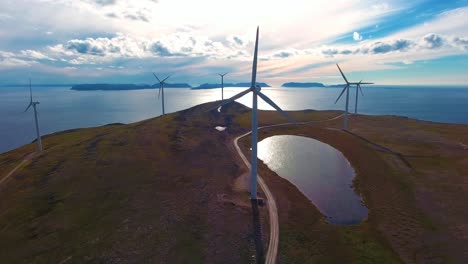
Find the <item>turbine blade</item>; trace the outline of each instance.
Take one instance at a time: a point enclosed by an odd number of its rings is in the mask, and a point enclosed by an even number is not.
[[[258,50],[259,29],[259,28],[260,27],[257,27],[256,38],[254,53],[254,56],[252,70],[252,76],[251,87],[255,87],[256,85],[257,64]]]
[[[345,91],[348,87],[348,85],[346,85],[343,89],[338,98],[336,99],[335,104],[336,104]]]
[[[216,105],[217,106],[212,108],[208,111],[211,111],[218,108],[223,106],[240,98],[248,93],[252,91],[252,88],[249,88],[235,95],[230,98],[225,100],[220,104]]]
[[[375,83],[366,82],[362,82],[359,84],[373,84]]]
[[[158,100],[159,100],[161,92],[162,86],[162,85],[161,83],[159,88],[158,95]]]
[[[364,96],[361,86],[362,85],[358,85],[360,91],[362,96]]]
[[[349,83],[347,79],[341,69],[338,64],[336,64],[342,76],[346,82],[348,85]]]
[[[164,79],[161,81],[163,82],[172,76],[170,75],[168,76]]]
[[[269,98],[265,95],[259,91],[253,91],[266,102],[277,110],[281,114],[292,123],[296,124],[296,122],[290,115],[285,112]]]
[[[227,72],[222,75],[224,76],[228,74],[229,73]]]
[[[32,102],[31,102],[24,111],[25,112],[32,106]]]
[[[160,82],[161,82],[159,78],[154,74],[156,73],[153,73],[154,77]]]

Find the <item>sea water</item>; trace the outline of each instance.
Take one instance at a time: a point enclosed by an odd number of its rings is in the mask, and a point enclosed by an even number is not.
[[[118,91],[79,91],[71,90],[69,85],[64,87],[33,87],[34,101],[39,101],[38,112],[41,134],[47,134],[68,129],[99,126],[111,123],[130,123],[161,115],[161,102],[157,97],[157,89]],[[358,113],[374,115],[397,115],[437,122],[468,124],[468,87],[443,87],[368,86],[363,87],[364,95],[359,97]],[[35,137],[34,119],[32,109],[27,112],[23,113],[29,102],[29,87],[0,87],[0,153],[10,150],[31,142]],[[340,88],[274,88],[261,88],[263,92],[285,110],[294,110],[309,109],[324,110],[331,109],[344,110],[345,95],[337,104],[333,103],[341,91]],[[171,88],[165,90],[165,108],[167,113],[178,111],[203,103],[221,99],[221,89],[196,90]],[[224,95],[226,99],[246,88],[224,88]],[[354,111],[355,88],[350,88],[350,111]],[[249,94],[236,101],[251,107],[251,95]],[[259,99],[259,109],[274,110],[267,104]]]

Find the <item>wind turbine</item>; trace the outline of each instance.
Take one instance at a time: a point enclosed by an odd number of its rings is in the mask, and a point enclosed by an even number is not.
[[[29,78],[30,97],[30,102],[26,109],[23,111],[26,112],[32,106],[34,110],[35,123],[37,136],[38,149],[40,153],[43,150],[41,138],[38,121],[36,105],[41,104],[37,101],[38,102],[33,102],[32,93],[31,83],[31,79]]]
[[[160,85],[159,91],[158,94],[158,100],[160,96],[162,93],[162,115],[165,115],[165,111],[164,98],[164,84],[166,84],[165,82],[170,76],[170,75],[166,77],[166,78],[161,81],[155,74],[156,73],[153,73],[154,77],[159,81]]]
[[[358,93],[358,89],[361,89],[362,94],[362,90],[360,86],[362,84],[374,84],[372,83],[363,83],[362,80],[359,82],[349,82],[338,64],[336,64],[342,76],[346,83],[345,87],[343,89],[338,97],[335,102],[335,104],[337,103],[345,91],[346,91],[346,101],[345,108],[344,121],[344,125],[343,129],[348,129],[348,116],[349,96],[349,89],[350,85],[356,85],[356,98],[355,113],[357,113],[357,103]]]
[[[227,72],[223,74],[218,74],[221,78],[222,94],[221,92],[222,96],[222,100],[224,100],[223,94],[224,84],[223,80],[225,75],[229,74]]]
[[[259,27],[257,27],[255,47],[254,54],[252,70],[252,75],[251,86],[250,88],[239,93],[230,98],[216,107],[216,109],[233,101],[242,97],[252,91],[253,98],[252,107],[252,129],[251,136],[252,134],[251,170],[251,199],[256,201],[257,197],[257,158],[258,124],[258,120],[257,95],[273,107],[284,116],[293,123],[295,123],[295,121],[269,98],[261,92],[260,86],[256,85],[257,62],[258,46],[259,31]]]
[[[358,90],[360,91],[362,96],[364,96],[361,86],[361,84],[373,84],[375,83],[363,82],[362,83],[362,79],[359,83],[357,83],[356,87],[356,91],[355,108],[355,114],[357,114],[358,98]]]

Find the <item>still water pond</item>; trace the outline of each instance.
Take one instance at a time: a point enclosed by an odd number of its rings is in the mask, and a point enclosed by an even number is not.
[[[313,139],[305,137],[288,135],[280,135],[267,138],[258,143],[258,157],[272,170],[295,185],[327,218],[328,222],[335,224],[355,224],[361,222],[367,215],[367,208],[363,205],[361,197],[355,193],[352,187],[352,181],[355,175],[354,171],[350,164],[343,154],[329,145]]]

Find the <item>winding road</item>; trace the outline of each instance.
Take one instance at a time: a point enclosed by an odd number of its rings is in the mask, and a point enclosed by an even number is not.
[[[269,215],[270,229],[270,233],[268,246],[265,257],[265,264],[272,264],[276,263],[277,254],[278,250],[279,238],[279,231],[278,212],[276,202],[273,195],[265,182],[261,176],[257,173],[257,177],[260,188],[262,189],[268,202],[267,203]],[[324,120],[303,122],[291,123],[284,123],[264,126],[258,127],[259,131],[260,129],[276,127],[290,125],[303,125],[328,121],[334,120],[340,118],[343,114],[337,116],[329,119]],[[249,170],[252,168],[250,163],[241,150],[238,144],[238,140],[252,133],[250,131],[235,138],[233,142],[235,148],[238,154],[241,158]]]

